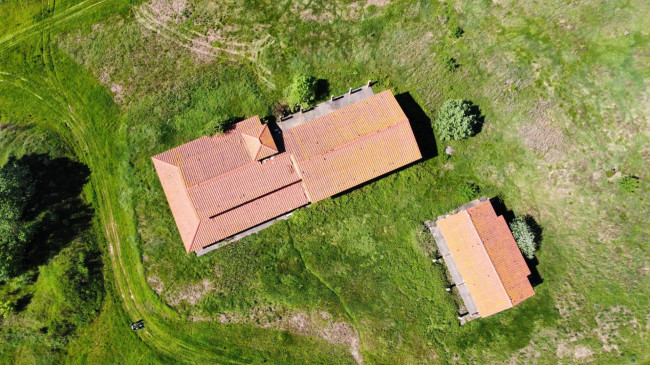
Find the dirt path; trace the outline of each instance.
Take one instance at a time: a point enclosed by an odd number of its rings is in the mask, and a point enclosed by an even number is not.
[[[130,318],[144,319],[147,324],[146,330],[135,333],[147,346],[177,361],[196,363],[226,363],[239,364],[255,362],[248,354],[257,354],[257,350],[241,346],[232,354],[223,346],[218,346],[210,337],[197,339],[177,322],[182,320],[175,311],[171,310],[156,296],[148,285],[143,274],[144,270],[137,250],[132,243],[135,238],[136,232],[131,212],[120,203],[120,183],[115,160],[104,158],[108,154],[121,154],[115,142],[120,141],[119,128],[110,127],[115,123],[110,114],[97,116],[97,110],[87,107],[84,95],[78,94],[78,90],[66,86],[70,81],[59,75],[58,66],[54,61],[50,40],[52,27],[81,15],[102,4],[109,4],[114,0],[86,0],[41,22],[24,28],[3,37],[0,41],[0,51],[4,51],[24,41],[38,41],[43,50],[42,54],[46,76],[27,74],[23,76],[0,70],[0,83],[19,89],[43,103],[59,123],[43,123],[43,127],[56,133],[92,171],[90,185],[98,217],[103,227],[107,244],[107,253],[104,257],[106,264],[110,265],[112,277],[105,279],[112,281],[123,308]],[[136,18],[145,28],[157,33],[182,47],[190,48],[197,47],[211,57],[223,57],[253,60],[264,46],[270,44],[268,39],[259,40],[252,47],[257,49],[252,56],[244,50],[242,44],[235,44],[231,47],[215,47],[197,33],[188,34],[159,21],[142,6],[136,13]],[[356,360],[360,363],[360,357],[355,340],[352,351]],[[260,66],[260,75],[270,75],[270,71]],[[263,78],[268,84],[273,85],[267,78]]]

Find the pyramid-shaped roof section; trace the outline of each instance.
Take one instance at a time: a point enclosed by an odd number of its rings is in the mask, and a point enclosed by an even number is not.
[[[240,132],[247,151],[252,160],[260,160],[266,158],[279,152],[269,128],[268,125],[262,124],[259,117],[256,116],[237,123],[235,129]]]

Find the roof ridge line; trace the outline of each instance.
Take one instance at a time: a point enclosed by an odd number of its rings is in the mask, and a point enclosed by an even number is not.
[[[467,216],[471,223],[472,231],[478,238],[478,240],[481,244],[481,248],[485,254],[489,258],[490,266],[497,276],[500,288],[502,288],[505,295],[512,308],[514,306],[510,297],[503,283],[503,281],[497,270],[491,257],[486,248],[483,240],[479,234],[473,221],[471,218],[471,216],[467,210],[462,210]]]
[[[260,199],[267,196],[275,193],[286,188],[302,182],[302,180],[298,180],[282,186],[275,189],[267,193],[258,196],[233,207],[216,214],[210,216],[206,218],[199,218],[201,222],[209,220],[217,217],[246,205],[255,200]]]
[[[261,162],[257,160],[252,160],[252,161],[248,163],[231,170],[225,173],[216,176],[212,178],[187,188],[185,189],[189,192],[191,190],[196,188],[224,177],[242,169],[246,167],[254,164],[257,163],[261,164]]]

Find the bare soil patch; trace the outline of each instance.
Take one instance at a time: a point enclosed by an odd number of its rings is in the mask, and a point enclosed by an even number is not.
[[[151,0],[147,5],[149,9],[153,12],[160,21],[165,22],[172,21],[176,23],[180,23],[186,19],[184,12],[187,8],[187,0]]]
[[[206,279],[193,285],[189,285],[181,290],[174,292],[168,292],[166,296],[169,304],[173,306],[178,306],[182,302],[186,302],[190,305],[196,305],[200,300],[207,292],[212,290],[214,284],[210,281]]]
[[[547,102],[542,102],[536,109],[531,112],[531,122],[521,125],[518,130],[521,138],[526,146],[544,158],[549,162],[554,163],[563,159],[566,155],[566,150],[564,138],[564,134],[556,127],[552,123],[554,117],[551,112]]]
[[[355,328],[348,323],[341,321],[335,321],[329,313],[322,311],[313,311],[309,313],[289,311],[285,312],[281,309],[267,306],[253,309],[245,315],[233,313],[222,313],[219,318],[220,323],[248,323],[267,328],[272,327],[295,334],[315,337],[324,339],[331,343],[345,345],[349,347],[350,352],[358,364],[363,364],[363,359],[361,352],[361,343],[359,335]]]

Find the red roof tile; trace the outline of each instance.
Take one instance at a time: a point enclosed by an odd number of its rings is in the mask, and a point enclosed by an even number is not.
[[[238,123],[223,135],[200,138],[153,157],[154,163],[187,251],[193,251],[234,235],[313,201],[320,200],[358,185],[421,158],[419,150],[408,121],[391,92],[385,91],[285,131],[284,136],[287,153],[278,154],[278,149],[267,125],[263,125],[257,116]]]
[[[202,220],[190,251],[196,250],[260,224],[305,205],[309,203],[300,183],[296,183],[264,196],[210,219]]]
[[[488,200],[467,209],[441,219],[436,222],[450,250],[450,254],[468,288],[474,302],[481,316],[485,317],[511,307],[534,295],[534,291],[528,279],[530,271],[503,217],[497,216],[490,201]]]
[[[511,302],[484,246],[472,223],[466,210],[437,221],[437,224],[446,241],[454,261],[472,297],[480,316],[485,317],[512,307]]]
[[[285,145],[287,150],[295,155],[296,161],[300,162],[325,153],[354,141],[374,132],[380,131],[388,127],[408,120],[395,98],[390,90],[387,90],[317,118],[309,122],[290,129],[284,133]]]
[[[188,189],[189,196],[200,219],[208,218],[238,206],[281,188],[299,181],[300,178],[294,167],[289,154],[283,153],[263,163],[256,161]]]
[[[178,167],[167,162],[153,158],[153,162],[172,212],[175,221],[186,249],[189,253],[193,238],[198,227],[200,221],[190,201]]]
[[[315,202],[339,193],[408,164],[422,158],[408,121],[405,121],[362,137],[352,142],[325,153],[297,163],[311,200]]]
[[[535,294],[528,277],[531,273],[503,216],[497,216],[490,201],[488,200],[467,210],[491,260],[514,306],[515,305]]]

